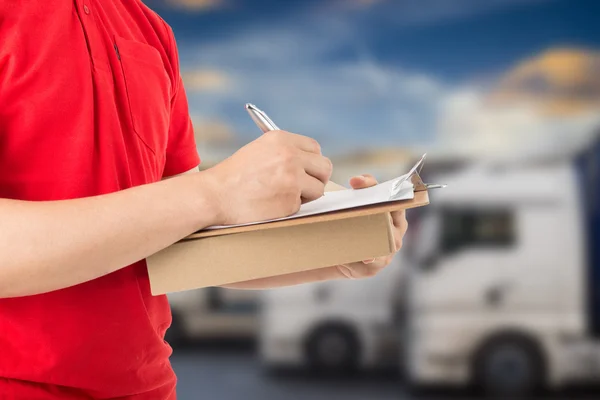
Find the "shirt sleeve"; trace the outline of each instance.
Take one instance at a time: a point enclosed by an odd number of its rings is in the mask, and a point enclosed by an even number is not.
[[[169,51],[173,72],[174,81],[173,90],[173,96],[171,102],[171,109],[165,165],[163,173],[163,178],[186,172],[196,167],[200,164],[200,160],[197,149],[192,122],[189,113],[188,101],[182,79],[180,74],[178,53],[173,33],[169,26],[163,22],[168,31],[170,47]]]

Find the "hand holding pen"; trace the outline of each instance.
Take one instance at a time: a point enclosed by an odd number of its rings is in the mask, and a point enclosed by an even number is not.
[[[368,277],[376,274],[382,269],[389,265],[394,255],[392,255],[359,262],[351,263],[332,267],[342,276],[352,279]],[[402,246],[402,239],[406,232],[408,226],[405,211],[391,212],[390,216],[393,224],[393,231],[396,250],[399,250]],[[265,113],[252,104],[246,104],[246,109],[253,120],[262,131],[266,133],[278,130],[277,126],[273,122]],[[364,174],[350,179],[350,184],[353,189],[361,189],[376,185],[377,181],[371,174]],[[419,164],[418,165],[414,168],[418,168]]]
[[[221,225],[236,224],[277,218],[291,215],[298,211],[301,204],[321,197],[332,172],[332,162],[322,155],[320,146],[316,140],[308,137],[278,130],[276,125],[262,112],[256,112],[258,123],[265,134],[243,147],[229,158],[210,169],[209,178],[218,197]]]

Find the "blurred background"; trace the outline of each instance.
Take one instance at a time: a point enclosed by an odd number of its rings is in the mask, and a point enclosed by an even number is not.
[[[599,1],[587,0],[146,0],[173,28],[178,43],[183,74],[203,168],[214,165],[260,134],[242,107],[248,101],[262,108],[282,129],[315,137],[334,164],[333,180],[344,185],[353,174],[370,173],[384,181],[405,172],[424,152],[428,154],[422,174],[426,182],[447,183],[449,187],[431,192],[431,206],[409,212],[410,228],[403,248],[391,267],[375,278],[359,282],[330,282],[262,292],[242,292],[213,288],[170,294],[174,321],[167,338],[175,348],[172,361],[179,378],[179,398],[395,399],[446,398],[459,388],[459,397],[483,392],[502,398],[527,398],[539,386],[550,388],[542,397],[596,398],[600,393],[592,384],[600,382],[600,53]],[[481,391],[461,391],[474,383]]]

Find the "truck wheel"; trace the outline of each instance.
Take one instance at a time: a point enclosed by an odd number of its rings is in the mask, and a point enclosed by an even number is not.
[[[489,397],[502,398],[521,398],[531,395],[543,387],[545,373],[545,368],[543,356],[538,346],[532,340],[519,336],[507,336],[495,338],[482,347],[475,357],[474,366],[475,385]]]
[[[311,334],[306,344],[306,354],[309,366],[312,372],[331,374],[337,375],[350,373],[356,371],[358,367],[360,356],[359,341],[354,331],[349,327],[342,325],[328,325],[317,329]]]

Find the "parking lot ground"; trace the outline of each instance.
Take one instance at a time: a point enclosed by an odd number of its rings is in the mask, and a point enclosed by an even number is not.
[[[301,400],[383,400],[476,400],[477,396],[461,391],[440,388],[428,390],[418,395],[411,396],[396,372],[390,371],[363,374],[349,378],[319,378],[302,371],[267,372],[262,369],[251,345],[243,343],[237,344],[211,344],[175,349],[171,362],[178,376],[178,400],[238,400],[268,399]],[[578,388],[559,393],[546,395],[540,398],[583,400],[600,399],[600,391],[596,388]]]

